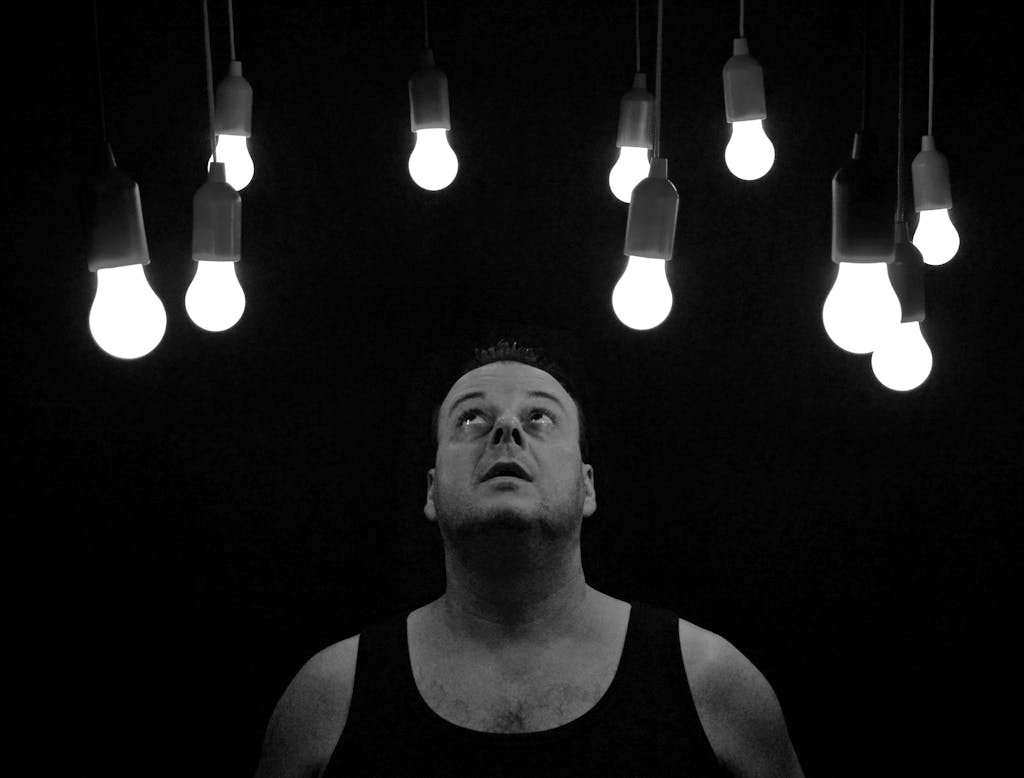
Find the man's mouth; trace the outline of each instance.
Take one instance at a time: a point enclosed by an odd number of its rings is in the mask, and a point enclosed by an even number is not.
[[[531,480],[529,474],[522,466],[515,462],[497,462],[487,470],[481,480],[486,481],[496,478],[503,477],[512,477],[528,481]]]

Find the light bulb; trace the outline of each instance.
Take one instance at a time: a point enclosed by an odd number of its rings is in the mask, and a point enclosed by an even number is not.
[[[165,332],[167,319],[163,305],[148,283],[141,263],[97,270],[97,289],[89,317],[90,331],[96,343],[108,354],[123,359],[134,359],[146,355],[160,343]]]
[[[216,153],[217,161],[225,164],[225,181],[238,191],[250,183],[254,174],[254,164],[247,147],[247,138],[241,135],[221,134],[217,136]],[[208,171],[213,161],[212,155],[208,162]]]
[[[650,160],[647,147],[622,146],[617,160],[609,174],[609,185],[613,194],[622,202],[630,202],[632,190],[638,183],[649,175],[650,165]]]
[[[840,262],[834,284],[825,301],[822,312],[823,324],[828,335],[835,344],[846,351],[863,354],[873,351],[891,328],[900,322],[902,315],[900,303],[889,280],[887,262],[866,263]]]
[[[888,388],[897,391],[908,391],[916,388],[924,382],[930,373],[933,363],[932,353],[922,334],[919,321],[912,321],[898,324],[888,330],[872,355],[871,361],[872,369],[878,381]]]
[[[725,150],[725,160],[728,168],[737,177],[746,180],[755,180],[765,175],[772,167],[775,156],[774,146],[764,131],[762,118],[731,122],[732,134]]]
[[[458,170],[458,160],[447,139],[447,130],[443,128],[429,128],[415,131],[416,139],[415,146],[409,158],[408,165],[410,174],[415,183],[424,189],[435,191],[445,188],[454,180]]]
[[[197,261],[196,272],[185,296],[186,311],[193,322],[198,326],[206,330],[216,332],[226,330],[238,322],[245,308],[245,296],[236,276],[235,263],[230,261]]]
[[[664,321],[671,309],[673,300],[666,274],[666,260],[635,256],[630,256],[626,269],[614,288],[612,298],[613,309],[622,323],[634,329],[641,330],[651,329]]]
[[[925,263],[934,266],[942,265],[950,261],[959,249],[960,241],[959,235],[949,218],[949,209],[920,210],[918,224],[913,237],[912,242],[921,253]]]

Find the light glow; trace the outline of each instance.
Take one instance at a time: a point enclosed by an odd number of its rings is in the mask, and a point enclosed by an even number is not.
[[[933,355],[920,329],[920,322],[913,321],[899,324],[889,330],[872,355],[871,360],[872,369],[878,381],[888,388],[895,391],[910,391],[921,385],[929,376],[933,363]]]
[[[888,266],[885,262],[871,263],[840,262],[834,284],[825,301],[822,312],[823,324],[828,335],[835,344],[846,351],[861,354],[869,353],[877,347],[891,328],[900,323],[902,316],[901,306],[888,277]]]
[[[196,261],[196,272],[185,296],[185,306],[190,319],[198,326],[209,331],[218,332],[228,329],[238,322],[245,308],[245,296],[236,276],[235,262],[227,261]]]
[[[97,270],[97,290],[89,315],[89,327],[93,338],[99,347],[112,356],[123,359],[134,359],[146,355],[160,343],[166,330],[166,313],[163,305],[148,283],[142,263],[127,266]]]
[[[942,265],[950,261],[958,251],[960,244],[959,234],[952,223],[949,214],[949,209],[921,210],[912,242],[921,253],[925,263],[934,266]]]
[[[622,146],[617,161],[611,169],[609,175],[609,187],[616,198],[625,203],[630,203],[632,190],[640,181],[649,176],[650,162],[649,149],[642,147]]]
[[[241,190],[250,183],[254,175],[254,163],[247,147],[247,137],[239,135],[222,134],[217,136],[216,151],[217,161],[225,164],[225,181],[237,191]],[[208,162],[208,172],[213,160],[213,155]]]
[[[635,256],[630,256],[626,269],[614,288],[612,298],[613,309],[622,323],[631,328],[639,330],[648,330],[662,323],[668,315],[672,307],[673,297],[666,277],[666,260]]]
[[[458,171],[458,159],[448,143],[447,132],[444,128],[430,128],[415,131],[416,143],[408,161],[408,169],[413,181],[423,189],[435,191],[445,188],[454,180]]]
[[[774,146],[765,133],[762,119],[733,122],[731,138],[725,149],[725,159],[728,169],[737,177],[744,180],[755,180],[764,176],[773,166],[775,155]]]

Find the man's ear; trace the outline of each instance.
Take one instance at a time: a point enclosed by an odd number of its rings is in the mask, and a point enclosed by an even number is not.
[[[596,510],[597,505],[596,500],[596,489],[595,484],[594,471],[592,466],[586,463],[582,464],[584,492],[583,517],[588,517],[593,514]]]
[[[427,472],[427,490],[426,499],[424,507],[424,514],[429,521],[436,521],[437,515],[434,500],[435,468],[430,468]]]

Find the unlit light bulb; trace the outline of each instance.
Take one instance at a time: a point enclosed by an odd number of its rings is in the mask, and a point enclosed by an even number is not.
[[[897,391],[909,391],[921,385],[929,376],[933,363],[932,353],[922,334],[919,321],[899,323],[888,331],[873,353],[871,360],[872,369],[878,381],[888,388]]]
[[[899,323],[902,316],[901,306],[888,277],[888,266],[885,262],[869,263],[840,262],[834,284],[825,301],[822,312],[823,324],[830,339],[839,347],[849,352],[863,354],[873,351],[892,327]]]
[[[918,224],[913,237],[912,242],[921,253],[925,263],[934,266],[942,265],[950,261],[959,249],[960,241],[959,234],[953,225],[949,216],[949,209],[920,210]]]
[[[216,153],[216,160],[225,164],[225,180],[237,191],[241,190],[251,182],[254,174],[254,163],[247,147],[247,138],[241,135],[221,134],[217,136]],[[208,171],[213,161],[213,155],[208,162]]]
[[[198,326],[206,330],[216,332],[226,330],[238,322],[245,308],[245,296],[237,278],[234,261],[196,261],[196,272],[185,296],[186,311],[193,322]]]
[[[643,147],[622,146],[617,160],[609,174],[609,185],[613,194],[622,202],[630,203],[632,190],[638,183],[649,175],[650,167],[650,161],[648,149]]]
[[[613,309],[622,323],[631,328],[639,330],[650,329],[662,323],[671,310],[673,298],[666,274],[666,260],[635,256],[630,256],[626,269],[613,290],[612,301]]]
[[[435,191],[445,188],[454,180],[458,170],[458,159],[448,143],[447,132],[444,128],[429,128],[415,131],[416,141],[408,162],[410,175],[415,183],[424,189]]]
[[[746,180],[755,180],[765,175],[771,168],[774,162],[775,154],[774,146],[765,133],[763,127],[763,119],[755,119],[733,122],[731,138],[725,150],[725,160],[728,168],[737,177]]]
[[[124,359],[134,359],[146,355],[160,343],[165,332],[167,319],[163,305],[148,283],[141,263],[97,270],[97,289],[89,317],[90,331],[97,345],[110,355]]]

